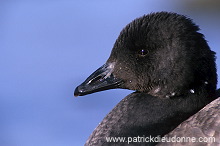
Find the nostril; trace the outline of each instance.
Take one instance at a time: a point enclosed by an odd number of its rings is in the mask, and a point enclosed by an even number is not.
[[[99,75],[100,76],[97,76],[89,81],[88,84],[93,84],[99,81],[102,81],[103,80],[103,76]]]

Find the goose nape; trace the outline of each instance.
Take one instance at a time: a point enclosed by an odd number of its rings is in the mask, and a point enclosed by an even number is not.
[[[125,89],[134,90],[134,92],[128,95],[117,104],[106,116],[89,137],[84,146],[120,146],[127,145],[150,146],[158,144],[165,145],[207,145],[211,144],[215,145],[219,145],[220,136],[219,121],[219,99],[217,99],[216,89],[217,79],[215,59],[215,53],[209,47],[205,39],[198,26],[189,18],[183,15],[169,12],[156,12],[141,17],[134,20],[122,29],[112,49],[110,56],[104,64],[93,73],[80,85],[75,89],[74,96],[82,96],[110,89],[120,88]],[[184,137],[199,137],[201,136],[214,137],[216,141],[210,142],[162,142],[153,140],[149,140],[149,137],[174,137],[175,135]],[[116,138],[124,138],[124,140],[120,140]]]

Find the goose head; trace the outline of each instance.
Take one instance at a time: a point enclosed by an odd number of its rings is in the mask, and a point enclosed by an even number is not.
[[[194,94],[205,90],[210,94],[214,94],[217,80],[216,78],[215,53],[211,51],[203,35],[199,31],[198,26],[193,23],[192,20],[184,16],[173,13],[164,12],[152,13],[141,17],[134,20],[130,23],[122,30],[113,47],[111,54],[106,63],[89,76],[84,82],[75,89],[74,96],[82,96],[96,92],[116,88],[120,88],[133,90],[137,92],[143,92],[161,98],[171,98],[187,94]]]

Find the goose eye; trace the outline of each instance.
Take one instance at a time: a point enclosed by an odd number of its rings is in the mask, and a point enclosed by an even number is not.
[[[146,50],[142,49],[140,55],[144,57],[144,56],[148,54],[148,50]]]

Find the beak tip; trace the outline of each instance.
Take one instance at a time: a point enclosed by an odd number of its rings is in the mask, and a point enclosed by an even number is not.
[[[80,94],[78,88],[79,87],[77,87],[74,92],[74,96],[76,97],[80,96]]]
[[[79,95],[74,93],[74,97],[78,97]]]

